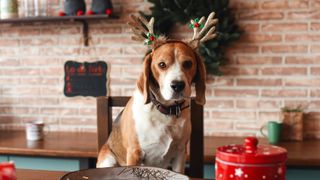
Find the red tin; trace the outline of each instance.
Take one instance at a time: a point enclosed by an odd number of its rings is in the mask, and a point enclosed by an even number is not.
[[[246,137],[243,145],[229,145],[218,147],[216,151],[215,179],[218,180],[285,180],[285,176],[286,168],[285,164],[287,159],[287,153],[286,149],[277,146],[267,145],[258,145],[258,140],[254,137]]]

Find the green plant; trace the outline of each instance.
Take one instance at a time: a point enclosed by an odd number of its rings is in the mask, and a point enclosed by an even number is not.
[[[229,8],[229,0],[147,0],[154,5],[150,9],[152,13],[148,15],[144,13],[139,12],[147,18],[154,17],[156,21],[155,22],[154,27],[156,34],[163,34],[169,37],[169,34],[172,28],[175,23],[185,24],[189,23],[190,19],[195,19],[195,18],[204,16],[207,17],[213,10],[216,14],[215,17],[219,19],[216,29],[218,36],[214,39],[200,45],[199,52],[202,56],[204,58],[204,62],[206,66],[207,73],[217,75],[221,75],[221,71],[219,69],[220,66],[226,63],[226,58],[223,52],[223,47],[227,46],[232,42],[236,40],[240,37],[241,33],[237,25],[236,25],[234,16]]]
[[[301,104],[295,107],[290,107],[286,106],[282,108],[281,109],[282,112],[303,112],[304,110],[304,109]]]

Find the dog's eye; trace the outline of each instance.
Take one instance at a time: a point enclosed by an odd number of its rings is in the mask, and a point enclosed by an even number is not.
[[[166,64],[163,62],[161,62],[157,65],[162,69],[166,68]]]
[[[190,69],[191,68],[193,64],[192,61],[188,60],[183,62],[183,67],[186,69]]]

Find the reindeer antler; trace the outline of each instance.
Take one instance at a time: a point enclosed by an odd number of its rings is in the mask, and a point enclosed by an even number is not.
[[[214,18],[215,13],[213,12],[211,13],[210,13],[207,19],[207,20],[203,16],[199,21],[198,19],[192,20],[191,21],[191,26],[194,30],[194,34],[192,40],[190,41],[192,41],[196,40],[200,42],[204,42],[214,38],[215,36],[216,38],[216,33],[214,33],[215,29],[215,25],[218,21],[219,20],[215,19]],[[206,20],[205,24],[203,26],[203,24],[205,20]]]
[[[154,29],[153,31],[154,22],[154,18],[152,17],[149,22],[143,17],[138,17],[134,15],[129,16],[131,17],[132,21],[128,23],[131,27],[132,30],[134,34],[134,36],[132,36],[132,40],[145,42],[145,44],[150,45],[151,45],[156,38],[158,38],[158,36],[154,35]]]

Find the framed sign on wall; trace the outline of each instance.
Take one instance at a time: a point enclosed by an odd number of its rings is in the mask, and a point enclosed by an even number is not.
[[[86,62],[67,61],[64,66],[65,75],[64,82],[64,92],[65,96],[69,97],[80,96],[91,96],[95,97],[100,96],[106,96],[107,92],[107,65],[104,61],[90,62],[92,63]]]

